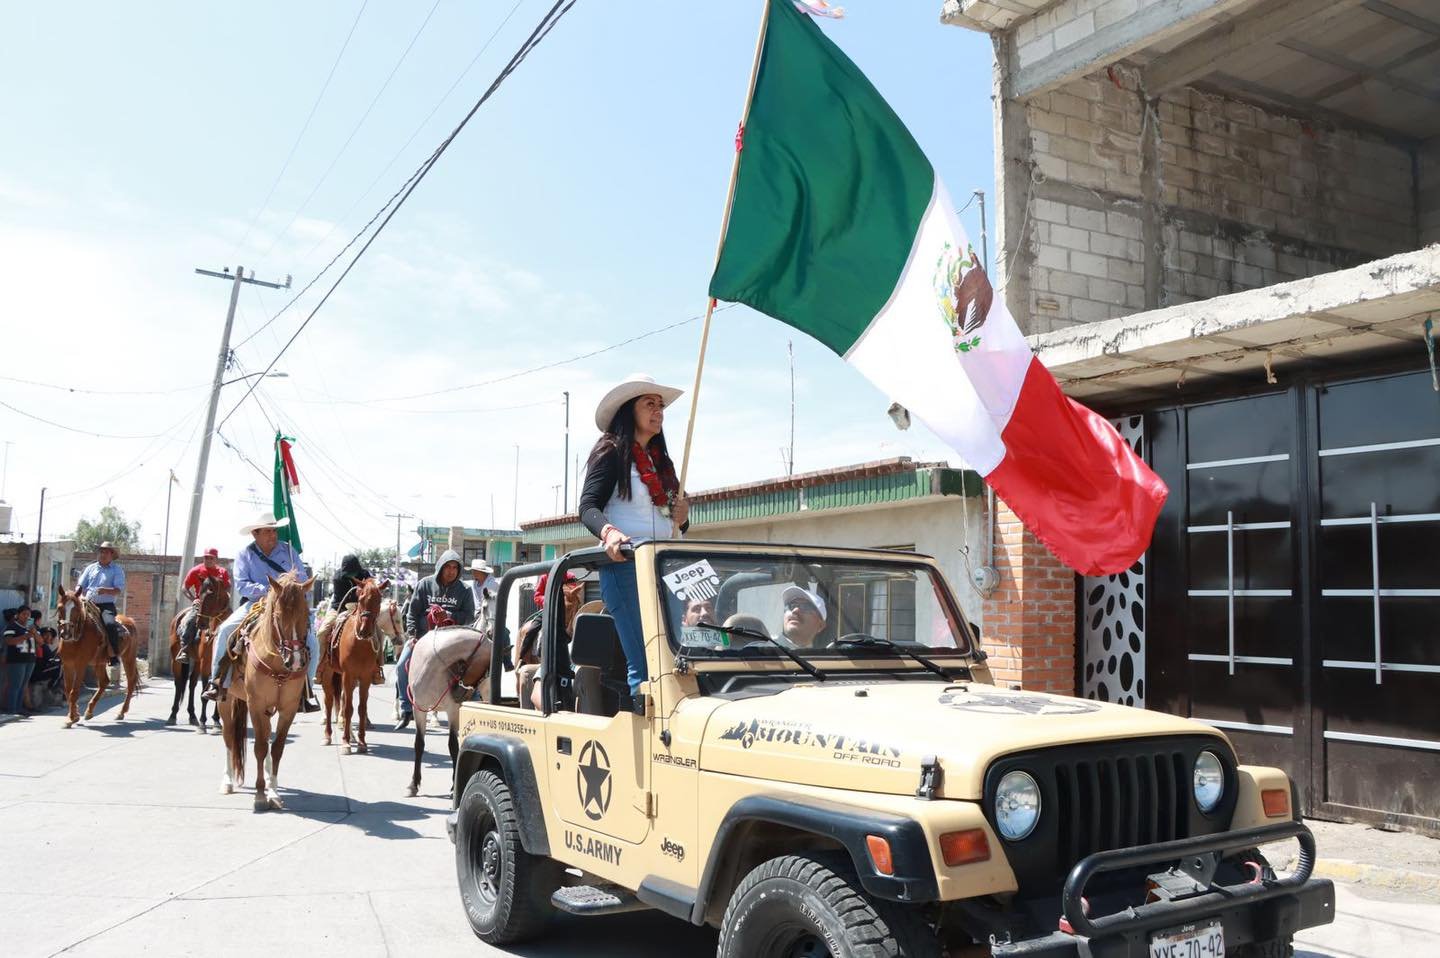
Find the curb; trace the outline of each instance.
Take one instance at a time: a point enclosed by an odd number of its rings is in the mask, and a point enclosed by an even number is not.
[[[1320,858],[1316,862],[1312,873],[1314,877],[1340,882],[1375,887],[1422,896],[1433,900],[1440,899],[1440,874],[1435,874],[1339,859]],[[1271,860],[1277,871],[1292,872],[1298,857],[1292,853],[1285,861]]]

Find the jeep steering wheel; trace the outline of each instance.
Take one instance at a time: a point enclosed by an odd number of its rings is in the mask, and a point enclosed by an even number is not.
[[[827,648],[835,648],[848,643],[858,645],[864,645],[870,643],[885,644],[885,640],[865,632],[851,632],[839,636],[827,645]]]

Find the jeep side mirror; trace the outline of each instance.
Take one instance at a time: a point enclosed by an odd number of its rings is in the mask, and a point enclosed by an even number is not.
[[[576,616],[573,626],[573,637],[570,648],[571,663],[576,666],[592,666],[609,672],[614,661],[615,652],[620,648],[618,633],[613,619],[609,614],[595,613],[583,613]]]

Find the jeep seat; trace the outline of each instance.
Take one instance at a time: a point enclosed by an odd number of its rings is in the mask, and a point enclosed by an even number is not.
[[[581,613],[576,616],[570,657],[574,666],[576,693],[576,712],[611,717],[619,712],[622,700],[630,698],[624,653],[613,618],[606,613]]]

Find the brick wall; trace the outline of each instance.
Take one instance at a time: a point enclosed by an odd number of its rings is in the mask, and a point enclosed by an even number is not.
[[[1055,559],[1004,504],[997,501],[997,539],[995,563],[1001,581],[985,604],[983,644],[990,656],[989,665],[997,683],[1070,695],[1075,693],[1076,613],[1074,573]]]
[[[1004,183],[1001,190],[1025,192],[1019,223],[1004,224],[1022,236],[1024,250],[1016,266],[1030,281],[1011,307],[1029,332],[1040,332],[1287,281],[1347,267],[1419,246],[1413,157],[1407,149],[1372,135],[1277,114],[1253,105],[1184,87],[1148,104],[1134,70],[1121,64],[1024,101],[1025,134],[1019,143],[1030,182]],[[1014,28],[1015,56],[1023,63],[1025,47],[1049,36],[1042,21],[1068,5],[1062,4]],[[1431,151],[1436,186],[1430,193],[1429,238],[1440,239],[1440,150]]]

